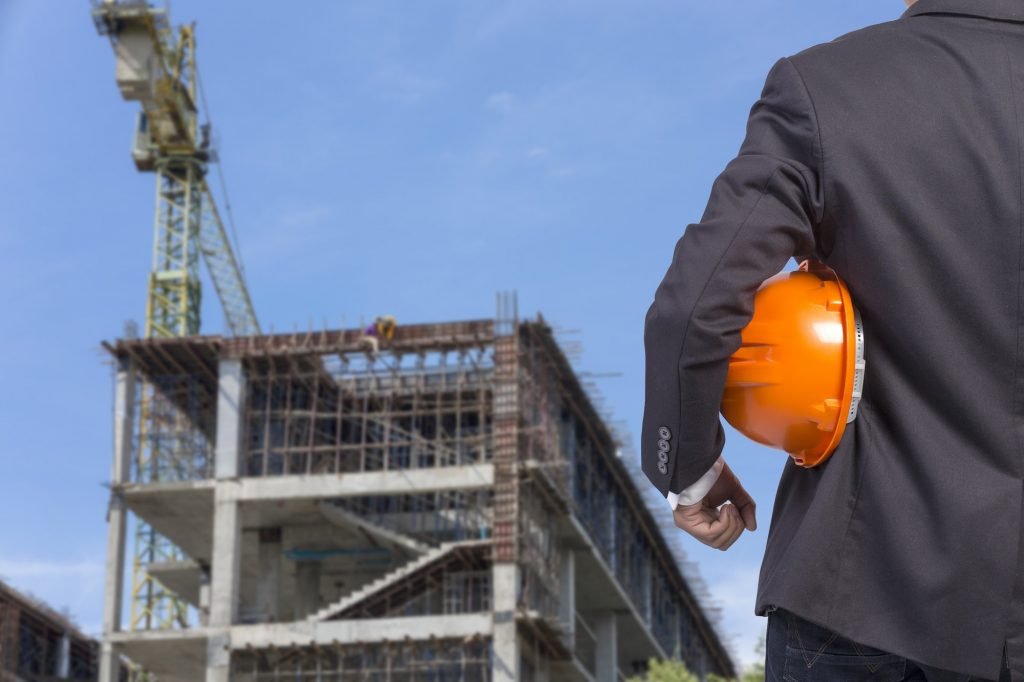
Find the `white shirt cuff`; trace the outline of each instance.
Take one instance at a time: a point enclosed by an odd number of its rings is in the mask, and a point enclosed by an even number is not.
[[[679,493],[668,492],[666,496],[671,509],[675,509],[677,505],[688,505],[695,504],[704,498],[716,482],[725,464],[724,459],[720,456],[712,466],[702,477]]]

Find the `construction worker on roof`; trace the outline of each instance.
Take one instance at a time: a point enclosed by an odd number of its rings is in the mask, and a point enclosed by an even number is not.
[[[380,341],[390,342],[393,338],[397,326],[396,317],[388,315],[376,317],[373,323],[364,328],[361,344],[371,356],[376,356],[380,348]]]
[[[741,338],[754,313],[755,292],[793,258],[822,262],[848,287],[847,320],[855,319],[867,343],[842,356],[846,366],[864,368],[859,404],[829,398],[804,412],[850,420],[828,456],[811,468],[787,458],[777,493],[753,610],[767,618],[766,669],[768,682],[871,680],[1024,680],[1024,296],[1024,0],[906,0],[908,9],[896,20],[858,30],[774,63],[748,120],[745,140],[714,184],[703,218],[685,228],[645,321],[646,389],[641,443],[643,471],[669,502],[677,526],[703,543],[724,550],[757,526],[754,501],[722,458],[726,435],[719,416],[733,355],[755,364],[768,359],[763,343]],[[775,378],[736,367],[733,390]],[[825,326],[819,342],[843,341]]]

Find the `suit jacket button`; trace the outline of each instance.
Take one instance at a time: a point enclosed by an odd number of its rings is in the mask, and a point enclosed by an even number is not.
[[[658,431],[659,437],[664,440],[668,440],[671,439],[671,433],[667,426],[661,426]]]
[[[659,461],[657,465],[658,470],[662,475],[667,474],[667,466],[665,462],[663,462]]]
[[[667,452],[663,451],[659,451],[658,455],[658,459],[660,463],[667,463],[668,459],[668,455]]]

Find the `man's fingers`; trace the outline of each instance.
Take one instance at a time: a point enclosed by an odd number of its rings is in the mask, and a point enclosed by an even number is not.
[[[723,551],[727,549],[736,541],[743,531],[744,525],[740,515],[737,509],[734,505],[728,504],[721,507],[720,514],[728,518],[727,529],[717,538],[712,546]]]
[[[742,486],[727,464],[723,463],[723,467],[717,480],[700,503],[676,507],[674,511],[674,519],[677,526],[705,544],[721,550],[728,549],[740,536],[744,530],[756,531],[756,505],[752,497]]]
[[[732,505],[727,505],[727,507],[732,507],[729,514],[735,518],[735,527],[732,533],[728,536],[721,539],[718,548],[723,551],[729,549],[741,535],[745,527],[740,512]]]
[[[684,507],[678,507],[674,515],[677,526],[708,546],[718,549],[724,549],[731,545],[739,536],[744,528],[744,524],[734,505],[724,505],[720,511],[701,505],[691,505]]]
[[[756,504],[753,499],[738,481],[730,497],[731,501],[734,503],[741,514],[744,525],[746,529],[752,531],[756,530]]]
[[[720,520],[717,511],[699,504],[679,506],[674,510],[674,520],[677,526],[691,535],[704,542],[713,531],[717,534],[721,527],[721,523],[725,520]]]
[[[740,508],[744,507],[747,504],[753,504],[753,499],[738,480],[737,478],[735,484],[729,495],[729,499]]]
[[[707,539],[709,545],[717,547],[726,539],[735,532],[737,526],[743,527],[735,514],[728,509],[729,505],[724,505],[718,512],[718,520],[717,524],[713,524],[709,531]]]
[[[740,510],[744,524],[747,530],[753,531],[757,529],[756,516],[756,505],[752,500],[749,504],[741,506]]]

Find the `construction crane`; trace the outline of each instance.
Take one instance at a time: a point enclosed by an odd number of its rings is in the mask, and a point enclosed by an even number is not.
[[[166,8],[153,7],[143,0],[105,0],[93,3],[92,16],[99,33],[110,40],[116,59],[115,77],[123,99],[140,103],[131,155],[139,171],[155,173],[157,186],[152,269],[148,281],[145,323],[146,337],[174,337],[200,333],[200,259],[204,261],[222,307],[227,331],[233,335],[257,335],[260,331],[239,262],[236,258],[207,181],[207,170],[218,160],[211,144],[211,123],[196,65],[194,24],[172,28]],[[145,523],[137,523],[130,629],[165,629],[189,626],[186,604],[147,573],[148,564],[181,558],[180,551]],[[145,481],[188,477],[192,472],[166,466],[166,462],[181,462],[180,452],[191,447],[161,433],[160,419],[156,415],[166,407],[154,385],[146,382],[141,388],[139,445],[136,459],[137,475]]]

